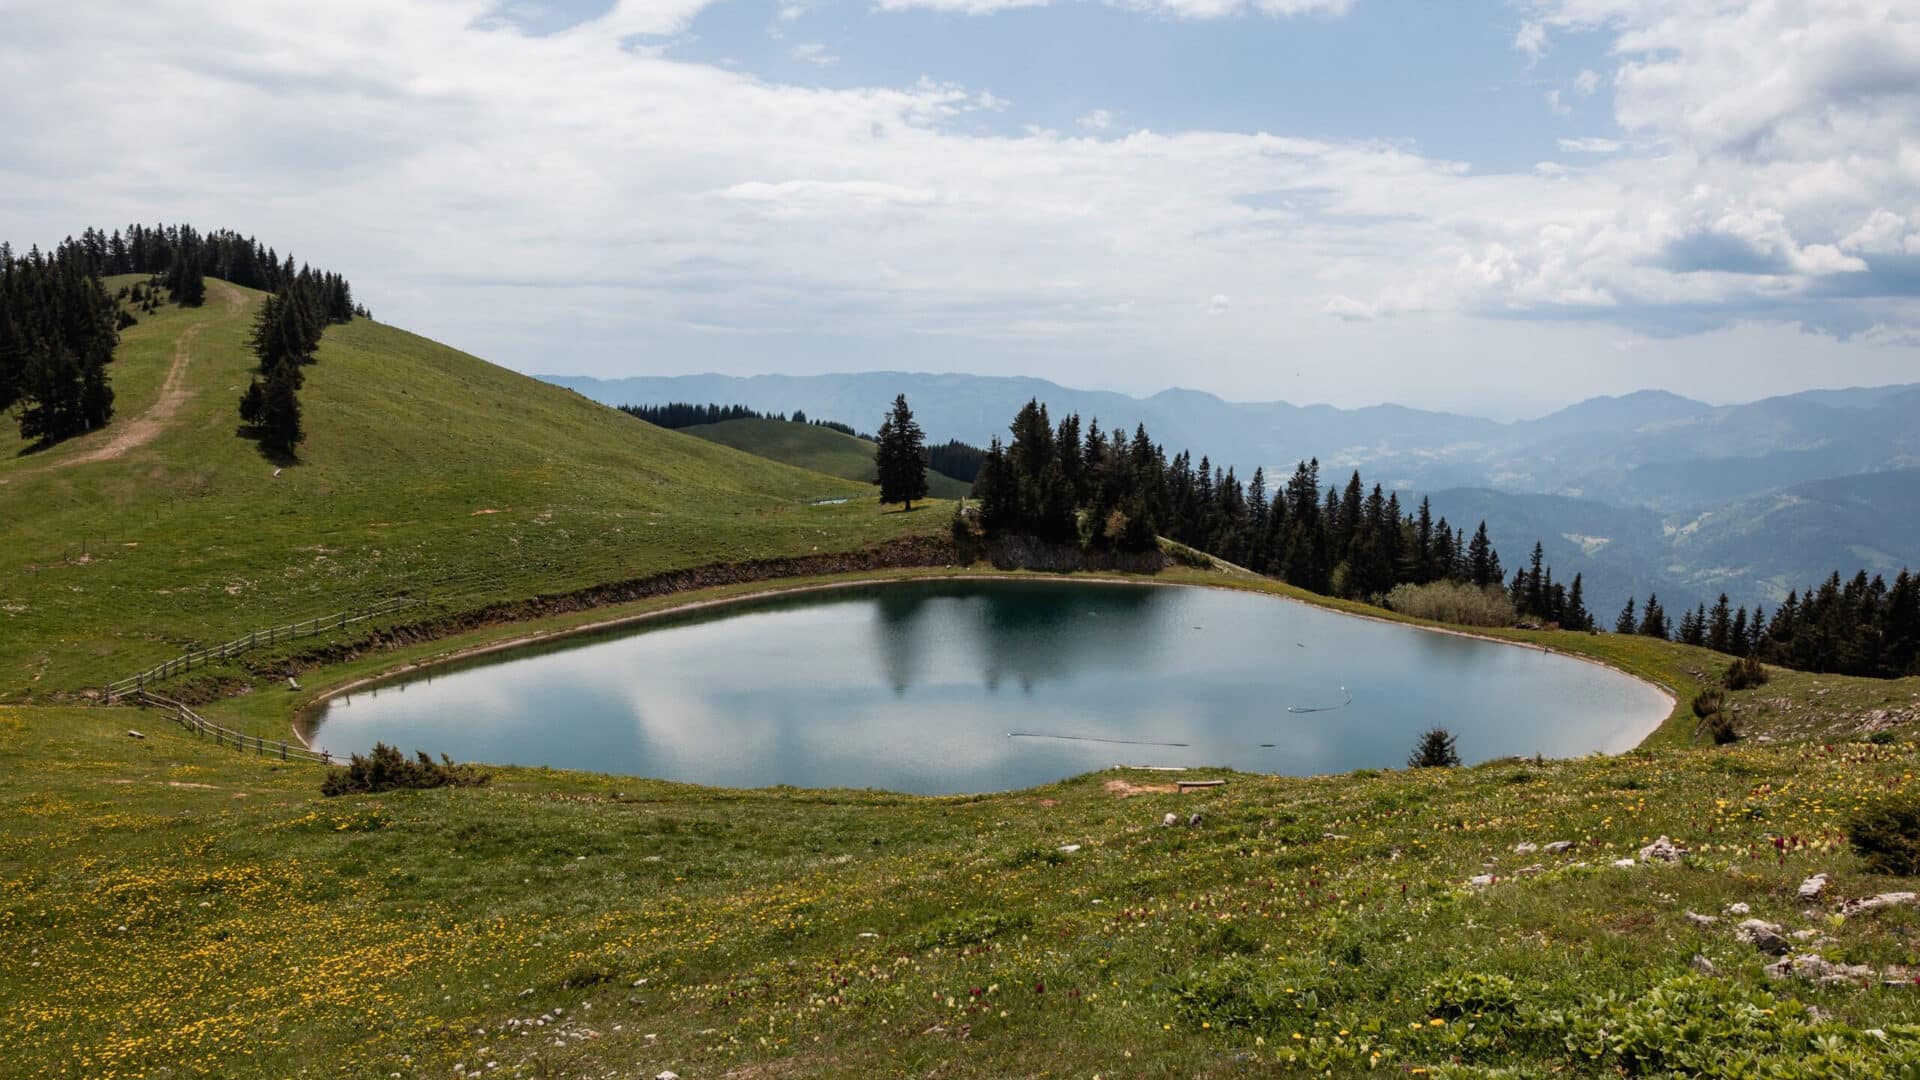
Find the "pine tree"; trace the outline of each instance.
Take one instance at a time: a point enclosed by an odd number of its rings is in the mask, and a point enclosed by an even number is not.
[[[1467,556],[1471,584],[1483,587],[1500,584],[1503,578],[1497,554],[1490,541],[1484,519],[1468,544]]]
[[[877,477],[880,488],[879,500],[883,504],[901,503],[910,512],[913,500],[925,498],[928,492],[926,457],[923,434],[912,413],[904,394],[900,394],[878,431],[875,457]]]
[[[1457,751],[1457,740],[1446,728],[1436,727],[1422,733],[1407,763],[1409,769],[1426,768],[1446,768],[1460,766],[1461,760]]]
[[[1635,599],[1630,596],[1615,622],[1614,632],[1618,634],[1636,634],[1638,625],[1635,609]]]
[[[295,364],[284,361],[274,366],[266,378],[262,393],[259,427],[263,446],[280,458],[293,458],[298,444],[304,440],[301,407],[297,396],[300,375]]]
[[[1729,598],[1726,593],[1721,593],[1706,621],[1704,643],[1708,648],[1724,653],[1734,652],[1732,632],[1733,628],[1730,610]]]
[[[1637,632],[1641,635],[1665,639],[1670,636],[1670,623],[1655,594],[1650,593],[1649,598],[1645,605]]]
[[[1582,575],[1577,573],[1567,594],[1565,609],[1561,621],[1563,628],[1574,631],[1586,631],[1592,629],[1592,618],[1585,608],[1584,604]]]

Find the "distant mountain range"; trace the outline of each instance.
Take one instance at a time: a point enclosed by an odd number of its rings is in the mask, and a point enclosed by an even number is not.
[[[1317,456],[1330,480],[1352,469],[1404,493],[1430,493],[1437,511],[1460,523],[1486,519],[1510,566],[1538,537],[1560,576],[1582,572],[1596,608],[1657,589],[1671,610],[1726,592],[1738,603],[1768,603],[1836,569],[1920,567],[1920,384],[1812,391],[1719,407],[1658,390],[1593,398],[1540,418],[1512,423],[1390,405],[1361,408],[1230,402],[1203,392],[1175,388],[1146,398],[1068,388],[1038,378],[875,372],[814,376],[673,376],[603,380],[578,376],[542,376],[604,403],[720,402],[862,424],[874,420],[903,391],[930,437],[986,444],[1030,397],[1042,400],[1056,416],[1069,412],[1129,429],[1141,422],[1170,451],[1187,448],[1249,476],[1256,465],[1282,477],[1301,459]]]

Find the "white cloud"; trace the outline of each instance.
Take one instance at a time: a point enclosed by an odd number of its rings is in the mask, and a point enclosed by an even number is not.
[[[1231,298],[1225,294],[1216,293],[1210,297],[1207,308],[1208,314],[1212,316],[1218,316],[1224,314],[1230,310],[1232,306]]]
[[[1111,6],[1193,20],[1206,20],[1244,14],[1254,14],[1280,18],[1308,15],[1342,16],[1351,9],[1355,0],[1103,0]],[[917,9],[972,15],[985,15],[1013,9],[1046,6],[1054,0],[876,0],[877,10],[896,12]]]
[[[1624,144],[1617,140],[1598,137],[1578,137],[1568,138],[1564,137],[1557,140],[1557,144],[1560,150],[1569,153],[1600,154],[1611,154],[1619,152],[1624,148]]]
[[[1545,92],[1544,99],[1550,111],[1558,115],[1568,115],[1572,110],[1563,102],[1562,91],[1558,89],[1553,89]]]
[[[794,58],[823,67],[832,66],[838,62],[838,58],[823,43],[815,42],[797,44],[791,51]]]
[[[1920,60],[1919,15],[1836,1],[1792,24],[1787,8],[1641,6],[1608,0],[1531,5],[1545,50],[1549,33],[1581,28],[1611,36],[1616,136],[1561,139],[1559,150],[1594,157],[1547,173],[1479,171],[1396,142],[1211,131],[1133,131],[1097,110],[1066,134],[1036,127],[985,88],[929,83],[832,89],[784,85],[681,59],[647,39],[686,26],[697,0],[621,5],[605,17],[544,38],[482,21],[491,0],[338,0],[321,11],[289,3],[152,0],[98,20],[56,6],[9,9],[0,60],[9,77],[8,123],[0,126],[0,237],[45,244],[94,221],[175,220],[240,227],[318,264],[347,271],[381,316],[534,370],[647,365],[656,370],[856,367],[882,356],[906,366],[1032,368],[1107,384],[1183,357],[1182,381],[1254,379],[1274,353],[1341,349],[1327,387],[1397,386],[1411,356],[1473,343],[1490,380],[1525,375],[1529,355],[1612,356],[1621,330],[1718,335],[1679,351],[1758,347],[1734,326],[1846,325],[1891,368],[1920,311],[1881,261],[1920,253],[1920,80],[1902,75]],[[1842,355],[1793,333],[1760,350],[1797,370]],[[1243,303],[1224,319],[1194,283],[1228,282]],[[1004,108],[1006,133],[982,133],[984,113]]]

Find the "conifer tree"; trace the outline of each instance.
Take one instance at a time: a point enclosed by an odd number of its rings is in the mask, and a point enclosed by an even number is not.
[[[880,503],[885,504],[901,503],[910,512],[913,500],[925,498],[928,490],[926,456],[923,433],[914,418],[904,394],[900,394],[878,430],[875,457]]]
[[[1630,595],[1614,624],[1614,632],[1618,634],[1632,634],[1637,633],[1637,621],[1634,598]]]

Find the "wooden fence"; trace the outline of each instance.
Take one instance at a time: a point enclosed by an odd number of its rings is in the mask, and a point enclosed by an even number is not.
[[[186,705],[142,688],[128,696],[143,706],[151,706],[163,709],[190,731],[205,737],[210,737],[219,745],[229,745],[242,752],[252,752],[286,761],[314,762],[331,765],[334,761],[329,752],[311,750],[304,746],[247,735],[208,721]]]
[[[110,703],[127,696],[141,693],[151,684],[211,663],[224,660],[262,645],[271,645],[342,628],[364,620],[386,615],[418,602],[409,598],[393,598],[357,612],[342,612],[252,632],[233,641],[188,652],[138,674],[110,683],[105,688],[105,700]]]

